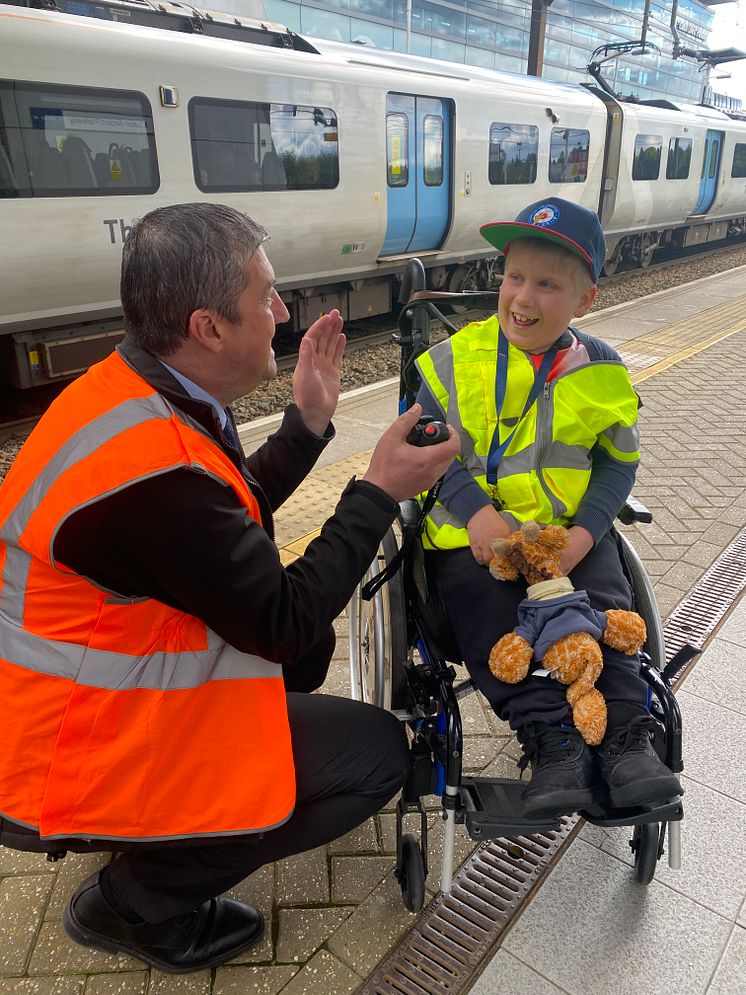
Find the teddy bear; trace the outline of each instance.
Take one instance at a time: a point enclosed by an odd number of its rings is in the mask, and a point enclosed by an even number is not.
[[[589,745],[599,745],[606,732],[606,704],[600,691],[594,686],[604,665],[599,640],[627,655],[635,655],[646,639],[645,621],[635,612],[621,610],[597,611],[591,607],[586,591],[576,591],[560,567],[560,555],[569,540],[567,530],[562,527],[526,522],[505,539],[499,538],[492,541],[493,557],[489,566],[491,575],[498,580],[515,580],[522,574],[528,583],[527,597],[518,607],[519,624],[512,632],[505,635],[492,647],[488,666],[495,677],[507,683],[518,683],[527,675],[533,656],[543,667],[534,673],[551,676],[568,686],[566,694],[575,726]]]

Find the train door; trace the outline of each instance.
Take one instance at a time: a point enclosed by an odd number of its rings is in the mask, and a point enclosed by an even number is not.
[[[723,132],[708,130],[707,132],[702,167],[700,186],[698,198],[693,214],[705,214],[711,206],[715,197],[721,155]]]
[[[436,249],[441,245],[447,230],[450,212],[450,166],[451,114],[449,101],[436,98],[390,93],[387,97],[386,124],[388,213],[386,238],[381,255],[392,255]]]

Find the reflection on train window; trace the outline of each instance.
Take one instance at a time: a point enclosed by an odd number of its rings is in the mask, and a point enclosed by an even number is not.
[[[489,182],[494,185],[513,184],[527,184],[535,182],[537,174],[537,166],[539,131],[535,126],[497,122],[490,125],[489,138],[489,153],[488,170]]]
[[[719,140],[713,140],[710,155],[710,162],[708,175],[708,179],[712,179],[715,177],[718,160],[719,148]]]
[[[408,133],[409,129],[407,115],[400,113],[389,113],[386,117],[387,165],[387,181],[389,187],[405,187],[408,182],[409,163],[408,158]]]
[[[731,174],[735,178],[741,178],[746,177],[746,144],[738,142],[735,146]]]
[[[549,182],[585,182],[587,178],[590,137],[590,132],[586,130],[565,128],[553,128],[551,134],[549,169]]]
[[[632,176],[632,180],[654,180],[659,177],[662,148],[662,136],[638,134],[635,141]]]
[[[339,179],[337,115],[331,109],[291,104],[272,104],[194,97],[189,103],[189,117],[195,182],[200,190],[214,192],[277,190],[331,189],[337,186]]]
[[[443,182],[443,118],[436,115],[425,115],[423,125],[423,143],[424,181],[426,186],[440,186]]]
[[[77,196],[98,196],[153,193],[160,187],[150,104],[140,93],[0,80],[0,197]]]
[[[677,138],[671,138],[669,144],[668,157],[667,162],[666,175],[667,179],[684,179],[688,178],[690,170],[693,143],[691,139]]]

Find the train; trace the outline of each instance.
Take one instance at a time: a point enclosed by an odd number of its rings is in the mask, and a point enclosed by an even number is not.
[[[118,289],[121,248],[134,220],[161,205],[207,200],[231,204],[259,221],[271,235],[267,249],[291,317],[286,331],[300,334],[318,315],[336,306],[348,321],[390,311],[406,259],[421,257],[430,288],[458,290],[495,285],[502,261],[478,234],[484,222],[512,219],[521,207],[553,194],[598,210],[607,238],[606,274],[628,263],[646,266],[659,246],[686,246],[746,233],[746,122],[710,107],[655,101],[623,101],[595,82],[572,85],[375,49],[368,46],[303,38],[281,25],[214,13],[169,0],[4,0],[0,13],[0,381],[17,389],[69,379],[111,350],[123,334]]]

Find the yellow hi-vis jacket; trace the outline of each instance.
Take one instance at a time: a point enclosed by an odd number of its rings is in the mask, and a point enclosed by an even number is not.
[[[496,400],[499,324],[496,314],[486,320],[469,324],[448,339],[437,344],[415,362],[422,378],[448,422],[459,431],[462,446],[460,458],[474,480],[498,507],[509,512],[519,521],[535,520],[547,524],[567,525],[573,518],[586,491],[591,473],[591,449],[598,443],[610,457],[628,464],[639,461],[637,419],[638,399],[622,362],[588,361],[541,385],[535,401],[525,410],[538,374],[528,354],[502,339],[507,352],[507,370],[503,370],[505,390],[500,412]],[[466,524],[437,502],[427,520],[423,538],[424,548],[444,550],[469,546]],[[510,440],[496,467],[496,480],[490,483],[487,472],[491,446]]]
[[[62,523],[78,510],[147,477],[182,467],[212,476],[234,491],[250,519],[261,520],[257,502],[237,468],[203,428],[173,407],[115,353],[77,380],[55,401],[24,445],[0,490],[0,814],[38,830],[43,838],[147,840],[242,833],[274,828],[288,819],[295,804],[295,775],[281,666],[231,647],[199,619],[150,598],[131,598],[103,589],[54,560],[54,538]]]

